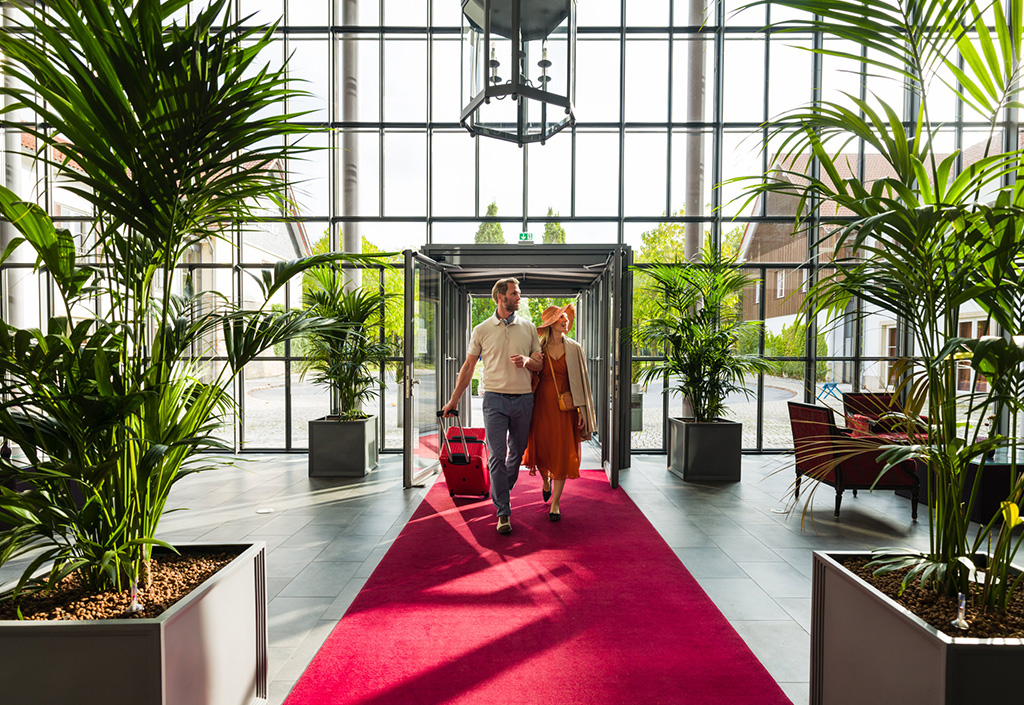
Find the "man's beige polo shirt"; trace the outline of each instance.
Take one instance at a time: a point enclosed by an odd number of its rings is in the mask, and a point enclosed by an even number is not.
[[[469,355],[480,356],[483,367],[482,380],[482,391],[509,394],[522,394],[531,392],[531,372],[525,368],[518,368],[511,362],[510,355],[517,354],[529,356],[541,349],[535,324],[517,314],[512,321],[508,326],[493,313],[489,318],[475,327],[472,332],[468,350]]]

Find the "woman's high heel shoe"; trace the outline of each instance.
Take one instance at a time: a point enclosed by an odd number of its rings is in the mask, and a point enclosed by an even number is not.
[[[551,498],[552,493],[550,489],[543,489],[542,487],[542,493],[543,501],[546,502]]]

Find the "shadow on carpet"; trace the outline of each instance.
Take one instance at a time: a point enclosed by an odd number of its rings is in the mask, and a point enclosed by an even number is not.
[[[497,535],[492,502],[449,496],[443,477],[436,482],[291,692],[285,705],[393,705],[456,703],[488,705],[759,704],[790,703],[785,695],[642,513],[621,489],[611,490],[602,470],[583,470],[579,479],[568,481],[561,505],[562,521],[550,523],[538,479],[523,472],[513,493],[513,533]]]

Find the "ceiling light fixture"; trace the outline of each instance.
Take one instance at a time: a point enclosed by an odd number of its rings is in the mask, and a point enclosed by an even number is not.
[[[462,55],[462,112],[460,123],[472,134],[497,138],[522,145],[533,142],[543,142],[575,121],[573,106],[575,87],[576,0],[463,0]],[[507,78],[503,78],[498,69],[507,67]],[[534,64],[540,74],[531,79]]]

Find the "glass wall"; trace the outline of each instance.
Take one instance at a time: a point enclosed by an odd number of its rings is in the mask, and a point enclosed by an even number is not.
[[[762,173],[767,161],[761,150],[766,119],[815,97],[853,89],[849,72],[806,51],[813,36],[768,34],[765,7],[742,10],[735,0],[701,3],[678,0],[579,0],[575,124],[545,143],[521,147],[493,139],[472,137],[460,127],[461,13],[457,0],[236,0],[231,11],[255,24],[278,23],[270,65],[286,62],[307,95],[280,106],[310,128],[302,142],[322,148],[287,166],[299,212],[278,215],[274,223],[239,229],[234,246],[196,253],[190,271],[200,286],[245,300],[245,272],[322,248],[390,252],[432,243],[475,243],[486,233],[509,243],[519,231],[543,232],[551,223],[560,225],[566,243],[623,243],[632,246],[636,262],[674,261],[684,256],[687,233],[734,250],[754,281],[743,299],[745,317],[766,322],[761,339],[747,342],[780,364],[779,375],[750,381],[750,396],[731,400],[732,411],[744,420],[747,450],[773,450],[791,447],[785,401],[818,398],[832,403],[844,389],[884,387],[890,358],[903,353],[897,322],[856,308],[836,320],[806,321],[799,309],[808,284],[826,270],[832,253],[790,234],[793,203],[745,202],[732,178]],[[305,449],[305,421],[328,411],[327,393],[309,386],[297,372],[294,346],[285,346],[248,370],[237,390],[240,411],[236,440],[243,450]],[[665,414],[680,414],[679,399],[664,399],[663,384],[634,389],[633,450],[663,451]],[[14,261],[2,271],[5,315],[31,319],[46,305],[45,284],[30,277],[28,263]],[[68,224],[83,224],[89,213],[42,173],[24,173],[24,192]],[[386,450],[400,450],[401,402],[394,371],[386,372],[380,406]],[[950,109],[951,146],[971,140]],[[889,83],[874,77],[868,87],[899,103]],[[302,293],[295,287],[283,293],[280,306],[297,306]],[[638,351],[635,367],[658,351]],[[871,159],[850,145],[853,162]],[[483,229],[485,217],[501,226]]]

